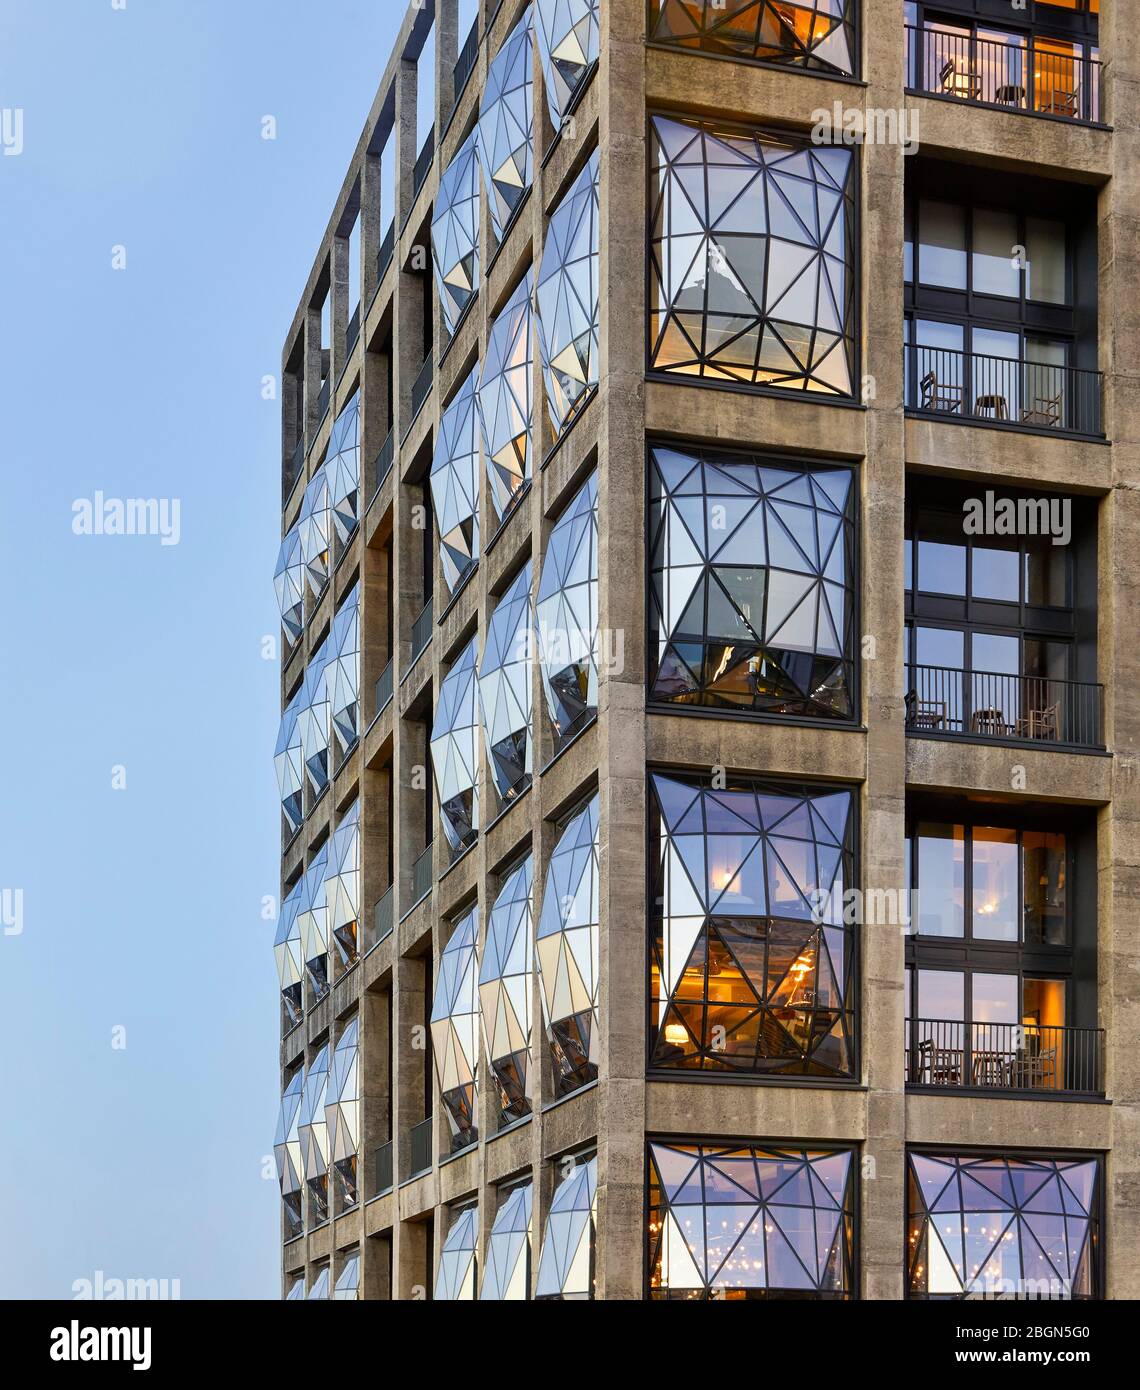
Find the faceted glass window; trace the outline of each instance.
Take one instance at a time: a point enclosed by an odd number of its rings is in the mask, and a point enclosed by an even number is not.
[[[309,590],[314,598],[319,597],[328,581],[330,571],[331,519],[330,493],[327,474],[323,463],[305,489],[297,524],[300,535],[302,561]]]
[[[359,617],[359,583],[357,583],[334,616],[327,644],[327,663],[324,671],[329,717],[338,752],[338,766],[356,742],[359,732],[358,695],[360,664]]]
[[[739,780],[722,790],[698,782],[653,774],[649,849],[654,871],[651,976],[651,1067],[728,1074],[852,1077],[854,1036],[853,929],[843,923],[843,893],[854,881],[852,792]]]
[[[330,1271],[328,1265],[324,1265],[319,1271],[307,1296],[308,1301],[321,1301],[328,1300],[329,1294]]]
[[[550,217],[535,289],[538,338],[547,396],[547,405],[556,436],[562,434],[584,404],[598,380],[599,284],[598,280],[599,158],[596,149],[567,194]]]
[[[489,329],[486,355],[482,366],[477,397],[482,439],[492,501],[498,519],[504,518],[530,474],[532,401],[531,396],[531,369],[533,357],[532,301],[532,273],[529,269]]]
[[[325,678],[329,641],[327,637],[307,666],[297,701],[297,727],[306,776],[314,798],[321,795],[328,783],[329,771],[329,701]]]
[[[536,951],[544,1016],[553,1059],[557,1095],[566,1095],[597,1078],[599,873],[599,798],[595,795],[584,809],[567,824],[554,848],[548,868],[536,938]]]
[[[282,901],[274,944],[274,953],[283,1003],[290,1027],[299,1022],[303,1013],[303,991],[304,963],[298,916],[302,886],[299,880]]]
[[[444,320],[449,334],[453,333],[464,311],[477,291],[479,282],[479,223],[480,197],[477,126],[460,147],[441,177],[435,201],[431,231],[434,274]]]
[[[584,1301],[594,1298],[594,1268],[596,1237],[596,1207],[597,1161],[593,1156],[587,1162],[577,1164],[558,1186],[552,1198],[541,1251],[537,1278],[536,1299],[549,1300]]]
[[[852,149],[708,121],[660,116],[651,117],[649,358],[651,369],[722,382],[767,386],[851,397],[855,372],[855,162]]]
[[[851,1298],[855,1289],[853,1178],[852,1152],[664,1142],[649,1144],[648,1262],[651,1300]]]
[[[358,1041],[358,1020],[354,1017],[344,1029],[333,1054],[325,1111],[328,1140],[328,1150],[333,1171],[338,1179],[346,1205],[353,1205],[358,1199],[357,1174],[357,1155],[359,1136]]]
[[[907,1267],[909,1296],[927,1299],[1088,1299],[1102,1296],[1099,1272],[1099,1213],[1101,1201],[1101,1161],[1096,1158],[969,1156],[958,1153],[909,1153]]]
[[[498,1090],[503,1124],[531,1113],[532,1077],[529,1065],[531,1030],[533,862],[530,855],[507,876],[488,915],[485,942],[479,976],[479,991],[484,1040],[490,1071]]]
[[[282,717],[274,755],[274,761],[286,830],[291,836],[303,823],[303,807],[304,761],[298,716],[299,706],[303,691],[303,686],[288,704]]]
[[[435,1301],[473,1301],[476,1297],[477,1250],[478,1234],[478,1207],[472,1206],[463,1209],[454,1217],[441,1251],[439,1267],[434,1292]]]
[[[359,393],[355,392],[333,423],[324,470],[329,480],[329,504],[338,540],[343,547],[348,542],[357,527],[359,515],[360,448]]]
[[[854,75],[854,4],[844,0],[810,0],[793,4],[786,0],[651,0],[649,41],[703,50],[742,60],[762,61],[848,75]]]
[[[327,918],[326,925],[328,940],[336,946],[342,969],[346,969],[357,960],[359,945],[359,891],[360,867],[359,802],[354,802],[330,838],[327,852],[325,887]]]
[[[359,1253],[354,1251],[346,1257],[341,1273],[337,1279],[332,1296],[334,1300],[355,1301],[359,1299]]]
[[[526,1183],[511,1190],[504,1199],[496,1215],[488,1241],[486,1259],[479,1300],[528,1300],[530,1296],[530,1240],[532,1205],[532,1183]]]
[[[431,1017],[432,1052],[440,1094],[449,1122],[453,1153],[476,1142],[478,1138],[476,1110],[479,1030],[478,957],[479,912],[476,904],[457,922],[441,955]]]
[[[598,711],[598,553],[597,476],[591,473],[551,531],[545,551],[536,602],[536,623],[542,683],[557,747],[574,734]]]
[[[285,1297],[285,1301],[302,1301],[305,1297],[305,1283],[303,1274],[299,1274],[293,1277],[293,1280]]]
[[[532,766],[532,744],[530,735],[533,644],[530,607],[531,566],[529,560],[495,607],[488,626],[478,685],[484,735],[497,791],[504,804],[511,801],[530,785]]]
[[[465,648],[441,683],[430,745],[443,828],[452,852],[457,853],[474,843],[478,832],[478,729],[476,663],[476,636]]]
[[[532,18],[529,6],[489,65],[479,116],[477,146],[488,196],[489,212],[496,240],[502,242],[507,227],[532,182],[533,150],[532,49]]]
[[[784,460],[657,446],[651,452],[650,542],[651,546],[651,620],[656,630],[656,668],[651,675],[651,700],[745,710],[761,713],[850,719],[854,715],[855,489],[850,468],[789,466]]]
[[[306,1074],[299,1116],[299,1133],[305,1182],[309,1194],[310,1212],[322,1221],[328,1214],[328,1182],[329,1148],[325,1109],[328,1074],[328,1046],[320,1050]]]
[[[555,129],[560,128],[574,98],[597,63],[599,54],[599,20],[600,0],[535,0],[535,26],[550,120]]]
[[[303,629],[304,621],[303,609],[305,569],[302,557],[300,529],[296,525],[287,532],[280,545],[274,575],[274,586],[280,612],[282,625],[287,641],[291,645],[297,641]]]
[[[328,856],[328,845],[326,841],[300,880],[297,910],[297,929],[300,935],[306,971],[315,995],[323,995],[328,988],[328,953],[329,947],[326,881]]]
[[[478,369],[475,365],[441,416],[430,475],[431,494],[440,543],[440,558],[445,580],[451,593],[455,592],[479,557],[479,429],[476,391]]]
[[[288,1238],[295,1236],[301,1232],[303,1223],[302,1210],[303,1170],[298,1122],[304,1086],[304,1074],[300,1066],[293,1074],[283,1092],[274,1149],[277,1172],[286,1217]]]

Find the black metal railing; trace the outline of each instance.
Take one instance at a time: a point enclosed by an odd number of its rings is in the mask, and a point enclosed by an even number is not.
[[[433,846],[430,842],[416,860],[412,870],[412,900],[413,906],[417,904],[431,892],[432,886],[433,864]]]
[[[906,1081],[909,1086],[969,1088],[1103,1095],[1104,1029],[1028,1024],[988,1023],[910,1019],[906,1025]]]
[[[478,23],[476,18],[470,29],[454,65],[453,74],[453,96],[454,104],[458,104],[459,100],[476,65],[479,44]]]
[[[1043,742],[1093,748],[1103,748],[1103,687],[1097,684],[1030,675],[1019,675],[910,664],[905,702],[907,727],[913,730],[1028,742]]]
[[[413,202],[425,182],[434,158],[435,146],[435,132],[433,127],[428,133],[416,159],[413,171],[413,181],[412,196]]]
[[[961,418],[1003,422],[1038,431],[1061,430],[1100,437],[1103,433],[1103,375],[1099,371],[973,352],[908,344],[905,350],[906,400],[909,409]]]
[[[287,467],[285,482],[285,493],[286,499],[290,496],[294,487],[304,468],[305,450],[304,432],[293,447]]]
[[[394,892],[392,886],[389,887],[374,906],[373,917],[373,933],[370,945],[378,944],[391,934],[394,928]]]
[[[319,390],[317,415],[319,420],[323,418],[329,407],[330,391],[330,381],[327,377],[322,383]]]
[[[1021,40],[998,40],[942,30],[906,25],[907,83],[911,90],[982,104],[1087,122],[1100,121],[1101,62],[1076,44],[1068,52],[1064,41],[1033,35]]]
[[[395,245],[395,224],[394,219],[389,225],[377,254],[377,265],[378,281],[382,280],[393,257]]]
[[[434,1118],[430,1116],[410,1129],[409,1136],[407,1178],[411,1178],[431,1170],[433,1159],[433,1132]]]
[[[376,682],[375,689],[375,712],[378,716],[386,707],[393,697],[393,662],[389,660]]]
[[[346,333],[346,357],[352,353],[358,339],[360,326],[360,306],[358,302],[348,323]]]
[[[429,600],[413,623],[411,637],[411,663],[415,662],[426,647],[431,637],[433,624],[433,600]]]
[[[374,1161],[374,1195],[381,1195],[391,1190],[393,1186],[393,1143],[389,1141],[375,1150]]]
[[[392,469],[394,461],[395,446],[394,441],[394,428],[390,428],[384,442],[377,454],[374,463],[375,491],[378,492]]]
[[[411,417],[413,421],[417,417],[425,402],[431,390],[433,381],[433,353],[429,351],[418,372],[411,389]]]

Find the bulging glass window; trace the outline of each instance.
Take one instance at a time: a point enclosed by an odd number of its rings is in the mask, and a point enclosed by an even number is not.
[[[1084,1299],[1100,1297],[1099,1251],[1102,1162],[1095,1157],[969,1155],[949,1152],[908,1153],[908,1296],[929,1299],[1006,1298],[1023,1299]]]
[[[328,1169],[329,1163],[328,1132],[325,1117],[325,1109],[328,1074],[328,1045],[322,1047],[306,1073],[299,1116],[299,1133],[306,1187],[309,1195],[310,1213],[320,1220],[328,1216]]]
[[[355,1301],[360,1298],[359,1285],[359,1254],[356,1250],[345,1257],[344,1264],[335,1284],[332,1296],[334,1300]]]
[[[480,476],[478,407],[476,397],[478,369],[475,365],[441,416],[430,475],[431,494],[440,543],[439,551],[445,582],[453,595],[479,557],[479,490]]]
[[[441,684],[430,743],[430,748],[444,832],[453,853],[459,853],[477,839],[479,820],[478,765],[477,657],[475,636],[459,655]]]
[[[597,1159],[592,1156],[588,1161],[577,1163],[561,1181],[553,1195],[547,1219],[537,1275],[536,1300],[584,1301],[593,1299],[595,1271]]]
[[[600,0],[535,0],[535,27],[550,120],[556,130],[560,127],[578,93],[589,77],[598,61]]]
[[[543,689],[557,747],[578,732],[598,710],[598,553],[597,476],[593,472],[571,501],[548,537],[536,599],[536,625]]]
[[[332,1168],[340,1185],[345,1205],[355,1204],[358,1198],[357,1173],[357,1155],[359,1139],[358,1049],[359,1037],[358,1019],[354,1017],[345,1027],[333,1053],[325,1109],[325,1117],[328,1136],[328,1152]]]
[[[303,1174],[300,1137],[298,1125],[305,1077],[302,1068],[298,1067],[289,1080],[283,1092],[274,1149],[278,1177],[286,1218],[287,1236],[291,1238],[301,1232],[303,1224],[302,1206]]]
[[[650,41],[706,51],[740,60],[760,61],[848,75],[854,74],[854,0],[740,0],[652,0],[648,37]]]
[[[324,995],[329,983],[328,958],[329,949],[327,899],[325,883],[327,873],[328,847],[327,842],[319,851],[301,878],[297,910],[297,926],[301,939],[306,972],[316,996]]]
[[[320,1269],[307,1296],[308,1301],[324,1301],[329,1299],[330,1268],[326,1263]]]
[[[696,1142],[655,1141],[649,1144],[649,1199],[647,1219],[650,1298],[656,1300],[849,1299],[855,1292],[854,1241],[853,1151],[830,1151],[782,1146],[778,1149]]]
[[[531,703],[532,636],[530,598],[532,572],[529,560],[497,603],[488,626],[478,685],[484,735],[496,789],[503,804],[511,802],[529,786],[532,772]]]
[[[303,990],[304,964],[298,917],[301,894],[301,884],[299,880],[282,901],[274,944],[274,952],[285,1015],[290,1027],[299,1022],[303,1013]]]
[[[532,1183],[527,1182],[516,1187],[506,1194],[496,1215],[488,1241],[479,1300],[528,1300],[530,1295],[531,1251]]]
[[[293,1276],[293,1277],[284,1301],[303,1301],[305,1298],[305,1281],[303,1273]]]
[[[359,824],[359,802],[355,800],[328,841],[325,886],[328,940],[336,947],[342,969],[347,969],[358,957],[359,939],[360,829]]]
[[[299,527],[295,524],[286,534],[280,545],[274,575],[274,586],[280,612],[282,627],[289,645],[294,644],[301,634],[304,624],[303,610],[305,573]]]
[[[479,1017],[478,972],[478,946],[479,912],[476,904],[456,924],[440,958],[431,1018],[432,1052],[440,1094],[450,1127],[453,1153],[466,1147],[478,1140],[476,1103],[477,1091]]]
[[[274,756],[274,761],[286,833],[290,835],[297,831],[303,822],[304,761],[298,712],[303,691],[303,686],[288,704],[282,716]]]
[[[532,273],[529,269],[489,329],[486,355],[482,365],[477,397],[482,439],[492,503],[500,521],[506,516],[530,475],[532,402],[531,395],[531,370],[533,358],[532,297]]]
[[[336,742],[338,766],[356,744],[359,734],[359,716],[358,701],[360,658],[359,619],[359,583],[357,583],[334,616],[327,644],[327,660],[324,670],[324,676],[331,732]]]
[[[599,286],[599,157],[596,149],[549,221],[535,292],[538,337],[549,411],[555,434],[560,436],[582,408],[598,380]]]
[[[651,700],[771,714],[850,719],[854,716],[855,486],[851,468],[801,465],[785,459],[658,445],[651,449],[650,518],[651,632],[657,640],[650,680]]]
[[[328,478],[328,502],[334,527],[340,546],[345,546],[355,532],[359,519],[360,443],[359,393],[355,391],[332,425],[329,448],[323,470]]]
[[[854,881],[853,792],[735,778],[723,789],[696,779],[651,775],[650,854],[653,871],[650,980],[650,1064],[652,1068],[727,1074],[854,1077],[854,929],[844,924],[844,892]]]
[[[497,241],[501,242],[510,222],[532,182],[533,171],[532,16],[529,6],[490,63],[480,106],[477,141],[492,226]]]
[[[297,732],[299,736],[305,772],[313,798],[317,798],[325,791],[329,776],[329,700],[324,671],[328,660],[329,639],[326,638],[307,666],[297,701]]]
[[[855,160],[850,147],[812,144],[807,138],[694,118],[654,115],[650,120],[649,295],[649,366],[656,371],[722,383],[772,387],[844,397],[852,396],[855,371]]]
[[[541,996],[553,1064],[556,1094],[565,1095],[596,1079],[598,1058],[599,846],[600,801],[597,795],[567,823],[554,849],[547,872],[535,947],[540,977]]]
[[[307,486],[303,497],[297,525],[300,534],[302,559],[309,591],[314,599],[319,598],[328,581],[330,571],[331,523],[330,495],[327,474],[323,463]]]
[[[474,1301],[476,1296],[478,1226],[478,1207],[473,1205],[462,1209],[454,1215],[442,1248],[434,1293],[435,1301]]]
[[[453,333],[464,311],[477,291],[479,283],[479,222],[480,200],[477,126],[459,148],[441,177],[435,201],[431,231],[434,274],[444,320],[449,334]]]
[[[507,875],[488,915],[485,942],[479,976],[479,990],[484,1041],[491,1074],[498,1090],[503,1124],[530,1114],[533,1080],[530,1066],[531,1000],[533,962],[531,939],[533,884],[533,863],[530,855]]]

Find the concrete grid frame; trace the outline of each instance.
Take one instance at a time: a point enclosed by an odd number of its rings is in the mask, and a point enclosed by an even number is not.
[[[525,0],[480,0],[473,65],[456,98],[459,0],[409,5],[284,345],[282,535],[292,526],[341,408],[360,391],[360,521],[319,598],[306,597],[304,633],[282,661],[283,708],[353,585],[360,583],[359,739],[282,848],[282,892],[289,891],[355,801],[361,810],[360,960],[342,971],[330,949],[330,991],[318,999],[306,981],[304,1017],[281,1038],[282,1083],[359,1018],[359,1200],[346,1210],[330,1175],[330,1219],[321,1222],[306,1193],[304,1234],[282,1240],[282,1294],[331,1263],[330,1288],[357,1250],[362,1298],[430,1298],[452,1212],[476,1200],[481,1258],[505,1186],[533,1179],[532,1287],[561,1157],[597,1151],[596,1298],[646,1298],[647,1137],[854,1146],[858,1226],[855,1297],[904,1297],[908,1147],[1104,1155],[1104,1295],[1140,1297],[1140,928],[1140,785],[1134,739],[1140,724],[1140,646],[1135,639],[1140,541],[1140,180],[1140,60],[1123,0],[1105,0],[1099,16],[1102,124],[1080,123],[908,91],[903,13],[896,0],[857,3],[855,79],[647,43],[647,0],[601,0],[599,62],[560,132],[551,126],[540,63],[534,58],[534,183],[496,247],[484,195],[480,202],[480,286],[449,342],[432,278],[430,224],[439,179],[475,122],[489,64],[526,7]],[[864,885],[902,884],[907,797],[927,793],[1038,808],[1085,807],[1096,820],[1097,1020],[1105,1035],[1105,1100],[907,1089],[904,1050],[904,935],[896,928],[863,926],[858,945],[858,1075],[852,1083],[672,1079],[647,1074],[647,769],[717,769],[736,775],[848,784],[858,792],[857,870]],[[858,291],[856,361],[865,389],[845,403],[802,392],[729,390],[647,372],[647,120],[657,110],[806,134],[833,107],[849,112],[916,111],[921,157],[1050,181],[1096,200],[1098,366],[1104,375],[1104,440],[941,420],[904,409],[904,195],[908,158],[900,142],[857,144]],[[858,671],[859,718],[837,726],[667,713],[647,702],[647,440],[677,441],[851,464],[858,491],[858,615],[875,648]],[[1096,677],[1105,687],[1105,752],[908,735],[905,703],[904,497],[945,480],[1078,494],[1096,502]],[[431,998],[449,928],[477,901],[481,930],[504,876],[528,849],[534,860],[534,921],[560,821],[595,790],[601,802],[599,1055],[597,1083],[556,1100],[536,977],[532,997],[533,1116],[495,1134],[495,1086],[480,1048],[476,1144],[454,1156],[424,1044]],[[600,672],[597,718],[556,754],[536,662],[533,673],[533,784],[499,813],[484,748],[482,825],[474,845],[452,864],[439,826],[427,745],[440,684],[527,560],[537,577],[552,527],[591,470],[596,470],[599,517],[599,628],[624,634],[624,664]],[[425,614],[424,526],[431,453],[442,411],[486,350],[489,325],[541,252],[549,217],[595,149],[600,163],[600,366],[598,389],[560,440],[553,438],[538,351],[533,355],[532,483],[497,532],[485,470],[480,471],[481,556],[449,600],[434,536],[432,600]],[[417,184],[417,55],[432,29],[436,72],[433,150]],[[358,217],[361,262],[359,327],[350,326],[350,231]],[[412,1132],[430,1117],[431,1166],[413,1172]],[[419,864],[431,843],[430,889]],[[380,185],[394,171],[394,207]]]

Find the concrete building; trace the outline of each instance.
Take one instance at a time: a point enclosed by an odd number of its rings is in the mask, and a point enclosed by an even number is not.
[[[1139,60],[1123,3],[851,0],[486,0],[409,6],[284,345],[282,536],[282,908],[276,948],[282,991],[282,1279],[287,1298],[1140,1297],[1140,1005],[1137,577],[1140,530]]]

